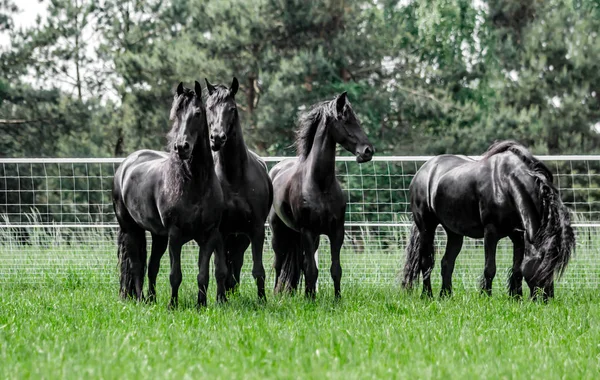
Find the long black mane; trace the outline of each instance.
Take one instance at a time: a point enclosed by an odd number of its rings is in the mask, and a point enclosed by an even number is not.
[[[322,121],[328,117],[335,117],[336,113],[335,106],[335,101],[323,101],[313,105],[309,110],[301,114],[298,119],[298,129],[296,133],[296,138],[295,143],[298,155],[302,158],[306,158],[311,150],[318,127]]]
[[[525,148],[524,146],[513,140],[506,140],[502,141],[498,141],[492,144],[484,154],[482,159],[486,159],[494,155],[508,151],[511,152],[517,156],[526,164],[528,168],[536,173],[543,175],[551,184],[553,181],[553,177],[552,173],[546,165],[532,155],[530,151]]]
[[[532,243],[536,250],[544,256],[534,280],[541,283],[550,283],[555,272],[559,278],[563,273],[570,259],[572,247],[576,244],[572,227],[570,225],[570,215],[569,211],[560,200],[560,195],[553,183],[553,175],[547,166],[532,155],[530,151],[515,141],[507,140],[493,143],[484,155],[484,159],[499,153],[510,151],[521,159],[531,171],[539,188],[539,197],[542,203],[541,225],[533,239]]]

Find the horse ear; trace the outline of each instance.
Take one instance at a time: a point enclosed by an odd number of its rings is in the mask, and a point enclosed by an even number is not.
[[[345,105],[346,105],[347,99],[347,93],[345,90],[343,93],[339,95],[336,99],[336,110],[338,114],[341,114]]]
[[[202,93],[202,91],[201,84],[197,81],[195,81],[195,92],[197,97],[201,97]]]
[[[176,89],[177,96],[178,96],[182,95],[184,90],[183,89],[183,84],[181,81],[177,87],[177,91]]]
[[[234,77],[230,88],[230,92],[232,96],[235,96],[239,88],[239,83],[236,77]]]
[[[207,78],[205,78],[206,86],[207,86],[207,90],[209,95],[212,95],[215,90],[215,87],[211,84],[209,82]]]

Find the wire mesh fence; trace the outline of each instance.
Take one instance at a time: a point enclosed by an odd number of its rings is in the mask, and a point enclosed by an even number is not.
[[[32,283],[47,279],[63,279],[75,276],[91,276],[102,282],[117,283],[116,233],[117,229],[111,202],[112,177],[121,159],[2,159],[0,163],[0,214],[3,219],[0,225],[0,282],[18,281]],[[396,284],[400,273],[410,224],[410,214],[408,186],[417,169],[430,157],[379,157],[368,163],[358,165],[352,157],[338,157],[337,172],[348,199],[346,236],[342,256],[345,281],[378,284]],[[597,239],[600,226],[600,156],[540,156],[553,172],[563,200],[572,211],[578,239],[575,257],[561,283],[565,286],[598,286],[600,282],[600,265],[596,261]],[[483,271],[483,248],[480,241],[466,239],[463,250],[458,259],[454,284],[475,287]],[[498,259],[499,277],[496,286],[502,286],[501,272],[509,269],[512,259],[512,248],[507,239],[499,245]],[[184,249],[184,277],[196,278],[197,247],[191,243]],[[329,283],[329,250],[326,238],[322,238],[319,254],[320,283]],[[273,256],[268,235],[265,247],[265,266],[270,269]],[[446,235],[440,230],[436,239],[438,258],[443,252]],[[251,265],[245,265],[243,278],[251,279],[249,272]],[[270,168],[282,158],[266,158]],[[162,273],[168,273],[168,260],[165,255]],[[269,282],[273,280],[273,271],[268,271]],[[251,260],[249,253],[245,260]]]

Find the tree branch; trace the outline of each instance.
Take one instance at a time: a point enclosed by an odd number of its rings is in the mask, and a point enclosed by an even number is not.
[[[45,119],[26,120],[24,119],[0,119],[0,125],[13,125],[28,124],[35,123],[43,121],[45,121]]]

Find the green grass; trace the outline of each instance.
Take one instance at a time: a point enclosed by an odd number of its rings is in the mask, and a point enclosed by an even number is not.
[[[196,287],[192,277],[186,275],[180,294],[180,307],[174,311],[167,310],[168,281],[161,275],[158,303],[153,305],[118,300],[116,284],[88,281],[85,272],[60,280],[48,280],[32,285],[17,281],[13,284],[3,283],[0,293],[0,378],[260,378],[407,378],[412,375],[421,378],[598,378],[600,374],[600,304],[597,290],[590,289],[580,292],[558,287],[556,299],[547,304],[512,301],[501,291],[490,298],[480,296],[476,290],[459,289],[451,299],[422,300],[415,294],[407,294],[393,286],[343,283],[343,301],[334,302],[330,283],[323,283],[315,303],[301,297],[270,297],[265,304],[257,303],[253,283],[246,280],[239,293],[224,305],[215,305],[214,279],[211,284],[209,308],[199,311],[195,310]]]

